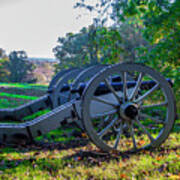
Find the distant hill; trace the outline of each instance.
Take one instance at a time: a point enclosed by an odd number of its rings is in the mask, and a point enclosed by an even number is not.
[[[40,84],[44,84],[48,85],[51,80],[54,74],[54,65],[59,62],[57,59],[49,58],[41,58],[33,57],[29,57],[26,59],[25,60],[30,62],[34,64],[35,64],[36,68],[33,73],[35,78],[36,80],[37,78],[37,83]]]
[[[50,63],[56,63],[59,61],[57,59],[49,58],[42,58],[32,57],[28,57],[26,60],[30,61],[34,63],[44,63],[42,62],[47,63],[47,62]]]

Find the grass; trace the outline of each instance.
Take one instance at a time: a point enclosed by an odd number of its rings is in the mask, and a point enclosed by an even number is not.
[[[5,93],[1,93],[0,91],[0,96],[14,98],[22,99],[31,100],[35,100],[39,98],[34,96],[21,95],[15,94]]]
[[[26,121],[34,119],[37,117],[41,116],[41,115],[45,114],[51,110],[46,109],[35,113],[32,115],[27,116],[23,118],[23,121]]]
[[[35,146],[12,148],[2,147],[0,157],[0,179],[63,179],[115,179],[174,179],[179,180],[180,176],[179,172],[180,168],[180,152],[179,143],[180,139],[178,135],[173,132],[170,137],[162,147],[153,151],[145,151],[135,154],[127,154],[120,156],[115,156],[105,155],[107,156],[93,154],[92,151],[94,147],[91,143],[82,147],[70,147],[65,143],[60,143],[56,145],[42,146]]]
[[[79,133],[83,136],[78,137],[76,136],[69,136],[69,133],[73,131],[74,127],[67,126],[53,131],[43,136],[36,138],[37,144],[12,147],[1,145],[0,150],[0,179],[6,180],[16,179],[20,180],[43,179],[65,179],[63,180],[73,179],[77,180],[84,179],[88,180],[89,179],[95,180],[102,179],[123,179],[127,180],[136,179],[146,179],[153,180],[155,179],[162,180],[166,179],[179,180],[180,178],[180,120],[177,120],[173,130],[169,137],[161,147],[152,151],[144,151],[134,154],[110,155],[99,154],[95,146],[89,141],[84,133]],[[24,103],[28,100],[23,98],[27,96],[21,94],[18,98],[15,96],[3,96],[0,100],[0,108],[14,107]],[[23,119],[26,121],[35,118],[49,111],[45,110]]]
[[[12,87],[26,89],[30,89],[43,90],[47,90],[47,86],[45,85],[33,84],[29,84],[15,83],[0,83],[0,87]]]
[[[2,97],[0,99],[0,107],[1,109],[6,108],[12,108],[17,107],[21,105],[26,103],[27,101],[23,99],[19,100],[20,99],[16,99],[14,98],[13,100],[8,98]]]
[[[42,96],[46,91],[47,90],[47,86],[30,84],[18,84],[9,83],[11,84],[4,83],[0,83],[0,108],[12,108],[17,107],[28,102],[29,101],[35,100],[39,98],[38,96]]]

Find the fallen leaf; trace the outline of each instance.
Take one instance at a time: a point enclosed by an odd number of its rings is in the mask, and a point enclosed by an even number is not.
[[[120,161],[119,166],[121,169],[123,165]]]
[[[126,174],[122,174],[121,173],[120,178],[125,178],[126,180],[127,176]]]
[[[162,158],[163,157],[159,156],[157,157],[156,158],[157,162],[158,161],[162,159]]]

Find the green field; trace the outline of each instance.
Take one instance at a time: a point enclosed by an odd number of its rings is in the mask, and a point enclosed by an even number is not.
[[[5,97],[16,98],[21,99],[34,100],[38,99],[38,97],[32,96],[21,95],[15,94],[4,93],[0,93],[0,96]]]
[[[173,130],[171,134],[167,140],[160,148],[153,151],[144,151],[134,154],[123,154],[120,156],[99,154],[95,146],[91,143],[89,141],[85,134],[81,132],[77,129],[78,135],[70,136],[74,128],[69,126],[55,130],[47,134],[36,139],[37,144],[29,145],[23,145],[15,147],[7,147],[1,144],[0,153],[0,179],[23,179],[21,180],[30,179],[78,179],[125,179],[129,180],[134,179],[169,179],[180,180],[180,120],[177,120]],[[38,91],[42,91],[46,92],[47,88],[46,86],[35,85],[7,84],[0,84],[0,108],[16,107],[29,101],[38,98],[38,96],[30,96],[31,91],[37,91],[31,94],[34,94]],[[48,112],[47,110],[36,113],[35,115],[24,118],[24,120],[29,120]],[[17,91],[11,93],[10,88],[17,88]],[[17,92],[21,92],[23,90],[24,94],[18,94]]]
[[[0,83],[0,87],[12,87],[26,89],[30,89],[43,90],[47,90],[47,86],[45,85],[33,84],[29,84],[15,83]]]
[[[42,85],[30,84],[26,84],[14,83],[16,84],[10,83],[0,83],[0,108],[9,108],[16,107],[32,100],[34,100],[38,99],[39,96],[41,96],[46,93],[47,89],[47,86]]]

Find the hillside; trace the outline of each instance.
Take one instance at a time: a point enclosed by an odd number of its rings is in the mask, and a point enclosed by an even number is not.
[[[46,58],[28,58],[27,60],[34,64],[35,64],[36,68],[33,73],[35,78],[37,79],[37,83],[39,84],[43,84],[48,85],[52,78],[54,74],[54,66],[58,61],[56,59]]]

